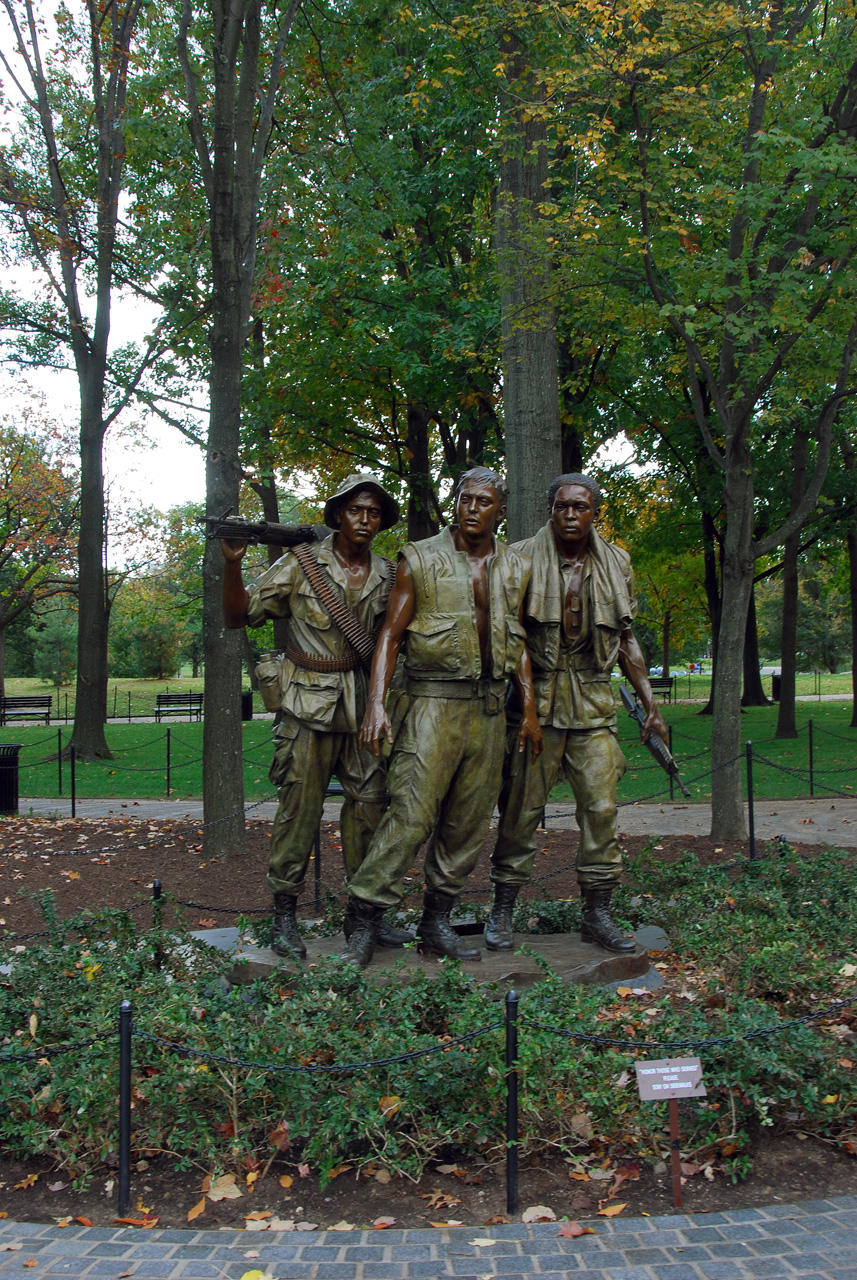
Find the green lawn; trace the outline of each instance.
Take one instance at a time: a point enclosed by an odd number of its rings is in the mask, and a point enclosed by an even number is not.
[[[851,794],[857,785],[857,730],[850,729],[851,702],[823,703],[798,703],[798,739],[775,742],[777,707],[748,709],[742,716],[742,741],[751,740],[754,747],[754,783],[757,799],[809,796],[809,720],[813,722],[815,795]],[[170,724],[136,723],[107,725],[107,739],[116,757],[112,760],[77,764],[76,787],[78,797],[158,798],[166,795],[167,729],[170,734],[171,794],[175,799],[201,796],[202,725],[174,719]],[[13,726],[0,729],[0,742],[22,742],[20,785],[21,796],[48,797],[70,794],[69,762],[63,762],[63,785],[60,793],[57,757],[58,735],[67,744],[70,728],[62,724],[47,728],[43,725]],[[711,717],[699,715],[699,706],[676,704],[664,708],[664,716],[673,729],[673,751],[695,801],[709,800]],[[620,786],[620,801],[669,797],[667,778],[639,742],[636,725],[620,710],[618,734],[630,767]],[[252,720],[243,724],[245,788],[248,802],[273,793],[266,775],[270,758],[270,720]],[[153,707],[155,682],[138,682],[137,691],[145,687],[149,710]],[[560,784],[551,797],[558,801],[572,800],[570,789]]]

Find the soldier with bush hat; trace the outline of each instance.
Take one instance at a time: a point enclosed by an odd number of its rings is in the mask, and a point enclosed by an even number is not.
[[[280,795],[272,832],[268,882],[274,896],[273,949],[282,955],[305,956],[306,949],[299,932],[296,913],[331,776],[336,776],[345,791],[340,822],[345,875],[352,876],[364,859],[370,839],[386,808],[385,763],[358,744],[358,732],[367,703],[368,681],[366,665],[321,597],[333,592],[333,611],[354,637],[343,608],[358,627],[357,639],[377,638],[392,583],[393,565],[370,550],[374,535],[399,521],[399,506],[375,474],[354,473],[346,477],[324,506],[324,522],[336,531],[320,542],[290,549],[247,590],[240,565],[247,544],[224,540],[223,610],[226,627],[261,626],[269,618],[287,619],[289,638],[284,655],[276,655],[278,724],[270,776]],[[383,923],[380,945],[401,945],[411,937]]]

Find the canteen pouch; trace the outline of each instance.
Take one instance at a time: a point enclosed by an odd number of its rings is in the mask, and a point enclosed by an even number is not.
[[[267,711],[275,712],[281,709],[283,693],[283,653],[276,651],[271,651],[261,655],[255,669],[259,692],[264,706]]]

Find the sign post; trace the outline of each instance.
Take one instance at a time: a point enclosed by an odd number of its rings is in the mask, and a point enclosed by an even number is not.
[[[639,1095],[642,1101],[659,1101],[669,1099],[671,1165],[673,1188],[673,1202],[675,1207],[682,1207],[680,1145],[678,1115],[678,1098],[707,1096],[707,1091],[703,1083],[700,1059],[695,1057],[639,1062],[635,1064]]]

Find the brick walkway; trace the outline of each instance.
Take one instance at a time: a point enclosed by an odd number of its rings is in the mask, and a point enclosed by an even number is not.
[[[500,1226],[278,1235],[275,1240],[229,1229],[218,1231],[65,1228],[10,1222],[0,1222],[0,1276],[151,1277],[163,1280],[238,1280],[248,1270],[266,1271],[280,1280],[433,1280],[442,1276],[467,1280],[526,1280],[530,1277],[583,1280],[841,1280],[857,1280],[857,1195],[804,1203],[693,1216],[680,1214],[595,1222],[595,1234],[572,1238],[560,1238],[558,1224]],[[492,1244],[472,1245],[471,1240],[491,1238]],[[24,1246],[12,1252],[3,1251],[10,1243]]]

